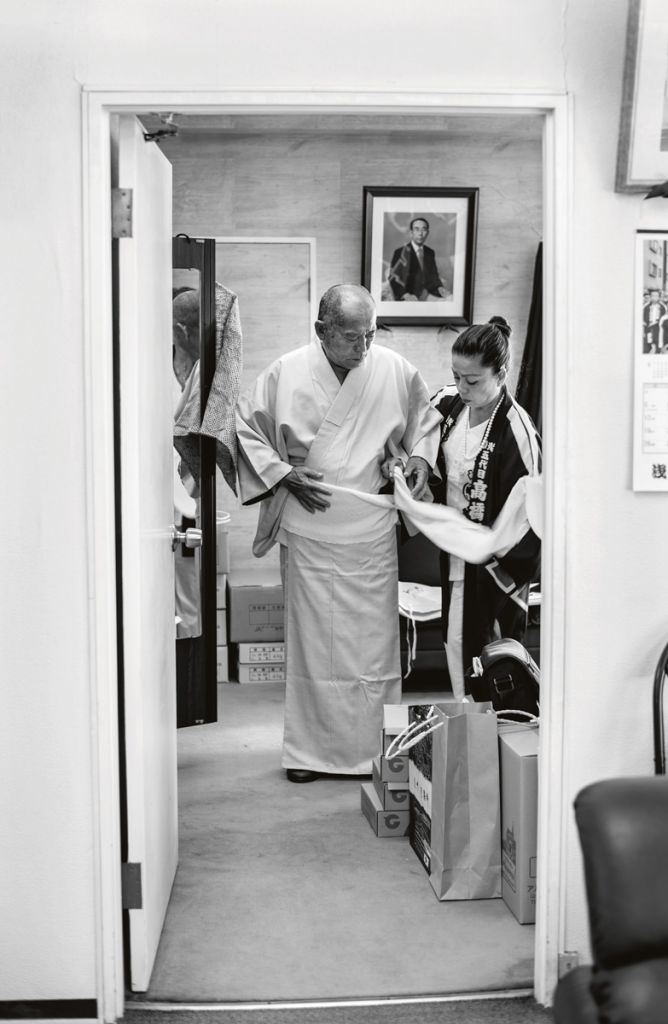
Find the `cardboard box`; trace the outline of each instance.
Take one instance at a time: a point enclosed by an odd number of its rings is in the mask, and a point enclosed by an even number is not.
[[[409,809],[409,791],[406,783],[396,782],[384,782],[381,778],[380,757],[375,757],[372,762],[372,780],[376,792],[384,810],[397,810],[404,811]]]
[[[284,638],[283,613],[283,590],[278,570],[247,569],[228,572],[229,637],[231,641],[248,643],[260,641],[283,642]]]
[[[228,646],[217,646],[217,682],[229,682],[229,667]]]
[[[539,737],[537,728],[502,726],[499,730],[501,785],[502,890],[502,897],[520,924],[533,923],[535,919],[537,832],[537,804],[538,782],[537,758]]]
[[[372,782],[361,784],[361,810],[376,835],[380,837],[402,837],[407,835],[409,826],[409,810],[384,810]]]
[[[245,664],[239,663],[237,667],[239,683],[274,682],[285,682],[285,663],[256,664]]]
[[[229,536],[226,527],[217,526],[216,531],[216,561],[217,573],[222,574],[230,573],[230,549]]]
[[[226,609],[217,609],[216,614],[216,642],[218,646],[225,646],[227,643],[227,630]]]
[[[227,573],[218,571],[216,579],[216,609],[225,609],[227,606]]]
[[[249,664],[272,663],[285,663],[285,643],[239,643],[238,648],[238,663]]]
[[[407,727],[408,723],[408,705],[404,704],[386,704],[383,708],[383,726],[381,734],[381,753],[385,754],[390,744],[395,737]]]
[[[408,755],[399,755],[390,759],[381,754],[379,761],[380,778],[382,782],[402,783],[405,789],[408,785],[409,760]]]

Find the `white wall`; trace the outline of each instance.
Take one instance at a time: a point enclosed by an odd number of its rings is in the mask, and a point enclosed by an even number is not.
[[[503,6],[494,0],[415,0],[409,5],[390,5],[384,0],[342,0],[328,7],[303,0],[172,3],[155,0],[32,0],[0,13],[0,221],[3,227],[2,408],[4,423],[0,624],[3,709],[0,861],[9,866],[10,886],[3,885],[0,918],[11,952],[0,960],[2,998],[87,998],[95,993],[88,613],[96,582],[87,578],[82,307],[80,86],[337,89],[342,90],[573,91],[575,103],[572,276],[574,301],[569,422],[568,585],[566,800],[588,779],[651,770],[651,681],[655,663],[666,636],[668,533],[661,528],[666,500],[660,495],[634,495],[630,489],[633,233],[640,224],[668,227],[663,201],[614,195],[613,186],[626,16],[625,0],[516,0]],[[569,950],[587,947],[578,851],[568,807],[568,891],[564,944]]]

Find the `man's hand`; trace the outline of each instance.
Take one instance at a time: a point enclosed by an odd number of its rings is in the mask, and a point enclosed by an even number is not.
[[[298,500],[303,507],[312,513],[319,511],[323,512],[331,506],[323,495],[331,495],[331,492],[313,482],[322,479],[323,474],[303,467],[299,468],[295,467],[281,481]]]
[[[381,465],[381,471],[383,478],[389,481],[393,479],[394,471],[395,467],[399,467],[404,472],[404,464],[402,458],[390,456]]]
[[[418,297],[411,293],[405,292],[403,296],[401,297],[401,301],[418,301]]]
[[[404,471],[404,475],[410,490],[411,496],[416,500],[420,501],[427,491],[429,472],[429,465],[425,459],[419,456],[411,456],[408,460]]]

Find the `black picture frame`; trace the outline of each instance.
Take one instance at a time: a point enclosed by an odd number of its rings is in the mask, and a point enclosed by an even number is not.
[[[622,193],[645,193],[654,185],[664,182],[668,177],[668,68],[666,57],[668,46],[668,7],[664,0],[629,0],[626,45],[615,190]]]
[[[472,324],[479,192],[478,187],[397,187],[363,186],[364,209],[362,253],[362,282],[375,299],[379,319],[386,325],[434,325],[462,327]],[[421,268],[410,239],[421,236],[424,244]],[[427,222],[428,232],[418,226],[410,227],[417,221]]]

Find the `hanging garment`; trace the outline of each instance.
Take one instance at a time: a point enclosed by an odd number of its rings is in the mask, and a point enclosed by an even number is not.
[[[543,316],[542,287],[542,241],[538,247],[534,268],[532,295],[526,337],[515,395],[520,406],[527,411],[540,434],[542,430],[542,323]]]
[[[185,554],[180,543],[174,551],[176,638],[180,639],[201,636],[200,587],[200,550],[192,550]],[[183,465],[177,451],[173,450],[174,523],[181,528],[185,519],[196,524],[198,520],[198,503],[195,497],[197,489],[194,479]],[[179,409],[182,398],[182,393],[177,381],[174,377],[174,406]]]
[[[395,524],[397,516],[392,497],[377,495],[384,482],[380,466],[388,454],[421,455],[433,466],[439,439],[441,418],[430,405],[426,387],[416,369],[389,349],[373,345],[362,365],[350,371],[341,385],[317,340],[310,345],[287,354],[270,366],[238,404],[239,486],[244,503],[262,500],[254,551],[261,555],[278,540],[285,546],[286,687],[284,767],[344,773],[369,773],[377,749],[383,706],[400,698],[401,674],[397,622],[398,616]],[[294,466],[303,465],[323,473],[323,486],[332,491],[330,508],[323,513],[309,514],[280,482]]]
[[[214,438],[216,443],[216,462],[231,490],[236,494],[237,448],[235,426],[235,407],[239,393],[242,362],[242,338],[237,295],[220,284],[215,283],[216,335],[215,369],[204,416],[200,412],[200,363],[196,362],[188,380],[174,426],[174,445],[196,480],[200,480],[199,437],[204,436]]]

